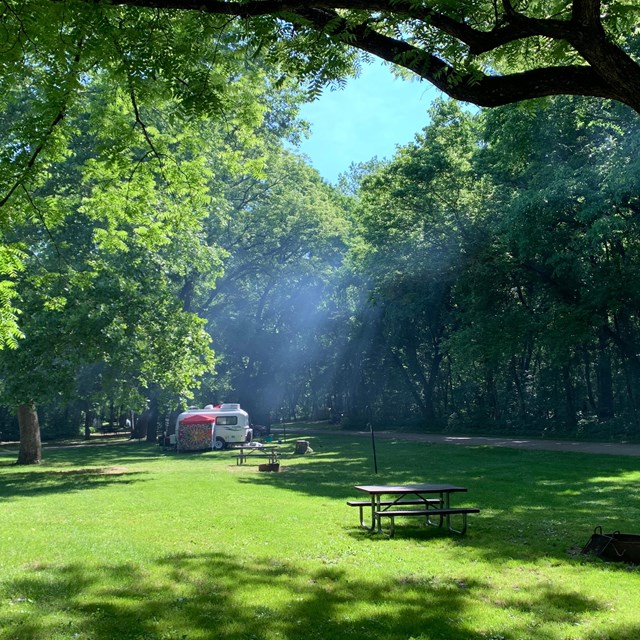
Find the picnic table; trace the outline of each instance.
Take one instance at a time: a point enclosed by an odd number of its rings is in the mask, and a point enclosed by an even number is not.
[[[279,460],[277,445],[265,447],[247,446],[241,446],[234,449],[237,452],[235,456],[237,465],[241,465],[253,458],[268,459],[270,464],[276,464]]]
[[[467,488],[448,484],[412,484],[410,485],[355,485],[355,489],[368,495],[370,499],[359,501],[347,501],[348,506],[359,507],[360,525],[371,532],[382,533],[382,519],[389,518],[391,526],[390,537],[394,535],[396,517],[422,517],[427,525],[442,527],[445,523],[449,530],[463,535],[467,527],[467,514],[478,513],[479,509],[475,507],[450,507],[450,494],[467,492]],[[451,516],[462,516],[462,526],[459,530],[452,527]],[[371,516],[370,524],[365,522],[364,511],[369,507]]]

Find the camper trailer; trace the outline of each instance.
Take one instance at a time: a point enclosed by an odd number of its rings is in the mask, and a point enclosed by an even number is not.
[[[208,405],[203,409],[192,408],[180,414],[177,419],[175,433],[177,451],[211,449],[220,450],[225,448],[229,445],[240,444],[251,442],[252,436],[248,413],[240,408],[239,404],[230,403],[214,406]]]

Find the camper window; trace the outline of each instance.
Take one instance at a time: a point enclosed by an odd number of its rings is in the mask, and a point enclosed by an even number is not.
[[[216,424],[219,425],[237,425],[238,421],[236,416],[217,416],[216,419]]]

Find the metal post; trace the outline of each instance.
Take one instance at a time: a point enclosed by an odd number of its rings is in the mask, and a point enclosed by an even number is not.
[[[377,464],[377,460],[375,442],[375,437],[372,423],[370,421],[369,425],[371,434],[372,447],[374,464],[374,472],[377,476],[378,471]]]

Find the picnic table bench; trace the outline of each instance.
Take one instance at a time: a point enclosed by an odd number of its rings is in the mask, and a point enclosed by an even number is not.
[[[378,518],[385,517],[389,517],[391,524],[389,537],[393,537],[395,530],[395,517],[424,517],[428,525],[435,526],[442,526],[443,522],[443,518],[447,518],[447,528],[451,531],[461,534],[465,534],[467,527],[467,515],[471,513],[479,513],[481,509],[474,507],[459,507],[455,508],[442,508],[407,510],[379,510],[375,512]],[[459,529],[454,528],[450,522],[451,515],[462,515],[462,527]],[[439,524],[432,522],[430,518],[438,515],[439,519]]]
[[[438,498],[428,498],[426,499],[415,499],[393,500],[380,500],[376,503],[379,505],[388,507],[395,506],[399,507],[417,505],[424,506],[425,504],[432,505],[435,507],[442,506],[442,501]],[[371,508],[371,500],[367,500],[357,501],[351,500],[346,502],[348,506],[357,507],[359,508],[359,517],[361,526],[367,528],[364,518],[364,508]]]

